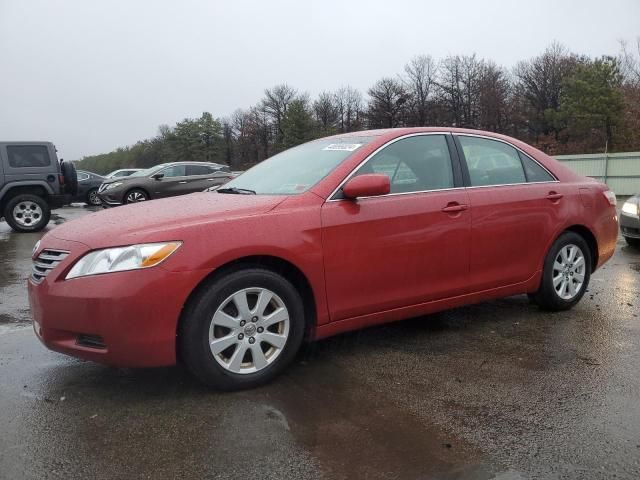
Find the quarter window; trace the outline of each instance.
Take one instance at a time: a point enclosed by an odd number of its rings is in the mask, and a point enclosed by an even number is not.
[[[526,176],[528,182],[549,182],[555,180],[549,173],[536,162],[526,155],[520,152],[519,151],[520,158],[523,164]]]
[[[11,145],[6,147],[10,167],[16,168],[31,167],[45,167],[50,165],[50,159],[47,147],[40,145]]]
[[[187,168],[187,175],[191,176],[200,175],[208,175],[212,174],[215,170],[214,168],[209,166],[203,165],[188,165]]]
[[[464,136],[458,136],[461,145],[464,153],[470,176],[471,186],[505,185],[523,183],[527,181],[524,169],[517,150],[513,147],[503,142],[483,138]]]
[[[385,174],[390,178],[391,188],[390,193],[407,193],[452,188],[454,185],[452,165],[446,140],[444,135],[420,135],[406,138],[396,141],[376,154],[356,172],[355,176],[372,173]]]
[[[84,181],[89,179],[90,175],[82,172],[78,172],[77,175],[77,180],[80,181]]]

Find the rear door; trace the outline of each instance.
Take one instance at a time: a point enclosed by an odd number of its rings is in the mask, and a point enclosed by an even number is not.
[[[457,134],[455,138],[460,153],[471,210],[470,289],[475,292],[523,282],[531,278],[542,266],[545,250],[556,230],[567,214],[567,205],[563,198],[566,187],[560,183],[540,164],[507,142],[487,137]]]
[[[451,137],[446,134],[419,134],[398,139],[380,149],[352,174],[381,173],[388,175],[391,181],[391,191],[389,195],[352,200],[335,198],[329,199],[322,207],[323,243],[327,294],[333,321],[426,302],[464,293],[468,285],[470,216],[466,191],[462,186],[462,178]]]
[[[225,183],[230,180],[231,176],[229,172],[222,172],[219,167],[206,165],[199,165],[195,164],[187,166],[187,173],[189,177],[189,190],[195,192],[204,190],[207,188]]]

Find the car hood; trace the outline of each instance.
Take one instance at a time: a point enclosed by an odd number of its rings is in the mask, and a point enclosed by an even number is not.
[[[49,234],[59,239],[80,242],[93,249],[114,246],[158,241],[181,240],[184,229],[227,220],[263,214],[271,210],[288,197],[282,196],[223,194],[211,192],[205,192],[132,204],[101,211],[65,223],[53,229]]]

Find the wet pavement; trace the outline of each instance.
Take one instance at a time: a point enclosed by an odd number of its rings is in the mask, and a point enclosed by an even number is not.
[[[640,479],[640,254],[620,241],[614,258],[593,276],[589,291],[573,311],[553,314],[541,312],[523,295],[339,336],[306,347],[283,376],[261,389],[229,394],[210,392],[194,381],[180,367],[143,370],[115,369],[77,360],[45,350],[30,329],[25,280],[31,270],[30,253],[40,234],[14,234],[0,221],[0,479],[37,478],[327,478],[526,479],[531,478]],[[57,211],[56,223],[88,213],[88,208],[70,207]]]

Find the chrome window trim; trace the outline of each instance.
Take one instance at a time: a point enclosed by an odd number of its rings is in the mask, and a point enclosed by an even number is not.
[[[417,136],[435,135],[468,136],[488,139],[498,141],[510,146],[523,154],[532,160],[551,176],[554,180],[539,182],[527,182],[503,184],[455,187],[443,189],[425,190],[410,192],[390,193],[385,195],[377,196],[358,197],[358,200],[373,198],[384,198],[402,195],[408,195],[456,190],[501,187],[544,184],[549,184],[560,183],[556,176],[543,165],[521,149],[514,145],[504,140],[485,135],[477,134],[460,134],[453,132],[417,132],[419,133],[407,134],[393,139],[381,146],[369,155],[359,164],[348,175],[329,196],[326,202],[334,202],[347,200],[351,201],[350,199],[338,198],[333,198],[334,196],[353,175],[369,160],[380,151],[393,143],[402,139]],[[466,157],[462,158],[459,152],[460,162],[466,162]],[[452,165],[453,167],[453,158],[451,158]]]
[[[396,142],[403,139],[418,136],[439,135],[443,136],[450,135],[450,132],[442,131],[444,132],[420,132],[408,134],[392,139],[378,148],[370,154],[351,171],[348,176],[344,178],[328,197],[327,202],[332,202],[346,200],[341,198],[333,198],[336,194],[350,178],[354,176],[357,171],[374,156],[383,149]],[[421,193],[435,191],[451,190],[465,188],[463,187],[450,187],[452,188],[442,189],[421,191],[394,193],[390,193],[381,197]],[[378,197],[358,197],[358,199],[373,198],[380,198]],[[453,169],[453,159],[450,154],[450,160]]]
[[[510,146],[530,159],[534,162],[550,175],[554,179],[553,181],[539,182],[525,182],[523,184],[530,183],[550,183],[559,182],[556,176],[543,165],[530,155],[528,154],[520,148],[507,141],[497,138],[485,135],[479,134],[461,133],[457,133],[453,132],[452,135],[455,136],[464,136],[481,138],[500,142]],[[517,184],[500,184],[498,185],[486,185],[489,186],[515,185]],[[465,158],[461,159],[466,163],[466,156],[464,156],[464,150],[461,155]],[[470,186],[467,188],[478,188],[484,186]],[[516,185],[521,185],[523,183],[519,183]],[[524,164],[523,166],[523,172],[524,170]],[[526,177],[526,171],[525,173],[525,179]],[[467,168],[468,170],[468,163]]]

